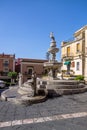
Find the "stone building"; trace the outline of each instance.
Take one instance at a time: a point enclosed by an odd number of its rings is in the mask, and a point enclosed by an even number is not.
[[[9,71],[15,71],[15,55],[10,54],[6,54],[2,53],[1,55],[0,53],[0,79],[8,79],[9,77],[7,75]]]
[[[87,78],[87,26],[85,26],[75,32],[74,35],[73,39],[67,41],[63,41],[61,44],[61,56],[63,64],[62,69],[62,70],[68,72],[66,73],[70,73],[73,72],[75,76],[76,75],[84,75],[86,80]]]

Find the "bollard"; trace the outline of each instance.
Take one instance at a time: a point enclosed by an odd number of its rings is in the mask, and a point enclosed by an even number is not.
[[[7,101],[7,97],[5,97],[5,101]]]

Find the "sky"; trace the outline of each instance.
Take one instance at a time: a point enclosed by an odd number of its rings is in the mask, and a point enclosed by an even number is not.
[[[61,42],[71,38],[71,36],[72,38],[75,31],[76,31],[87,24],[87,0],[0,0],[0,54],[4,52],[6,54],[15,54],[16,58],[21,58],[40,59],[46,59],[46,53],[48,49],[50,46],[51,39],[50,38],[50,32],[53,32],[54,34],[57,46],[59,49],[56,59],[59,61],[61,60]]]

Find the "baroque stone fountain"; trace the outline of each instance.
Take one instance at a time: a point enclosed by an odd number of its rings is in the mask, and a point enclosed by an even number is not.
[[[39,79],[36,78],[36,74],[33,72],[32,77],[33,78],[22,84],[22,74],[19,74],[19,85],[14,87],[11,87],[7,90],[3,92],[2,91],[1,97],[3,100],[10,101],[21,104],[28,104],[41,102],[46,100],[48,95],[53,96],[58,96],[66,94],[70,94],[79,93],[87,91],[87,86],[85,84],[75,80],[65,80],[61,79],[61,80],[58,79],[56,73],[61,70],[60,69],[62,64],[56,60],[56,54],[59,50],[59,48],[57,48],[55,38],[52,32],[50,35],[51,40],[50,47],[48,50],[48,52],[51,56],[51,57],[48,62],[45,62],[43,66],[49,70],[48,74],[48,78],[46,79],[41,78]],[[41,93],[43,90],[44,94]]]
[[[57,77],[57,74],[55,73],[60,72],[62,64],[62,63],[57,61],[56,58],[56,54],[59,50],[59,48],[57,48],[55,38],[52,32],[51,31],[50,36],[51,40],[50,47],[48,50],[48,52],[51,56],[51,57],[48,62],[46,62],[44,63],[44,67],[48,69],[49,70],[48,74],[48,78],[46,79],[40,79],[38,83],[37,81],[37,94],[39,90],[40,91],[41,90],[45,91],[46,94],[52,96],[57,96],[67,94],[71,94],[83,92],[87,91],[87,86],[86,88],[85,84],[75,80],[64,80],[62,76],[62,72],[61,75],[61,79],[60,81]]]
[[[49,60],[49,61],[44,63],[44,67],[48,69],[49,70],[48,75],[49,79],[55,79],[57,77],[56,74],[58,70],[58,68],[59,70],[61,66],[61,62],[58,62],[56,59],[56,54],[59,50],[60,49],[56,47],[56,42],[52,32],[51,31],[50,36],[51,40],[50,47],[48,50],[48,52],[51,56]]]

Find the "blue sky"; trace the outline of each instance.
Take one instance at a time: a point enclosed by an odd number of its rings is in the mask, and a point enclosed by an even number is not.
[[[48,49],[50,46],[50,32],[53,32],[57,43],[57,47],[61,50],[61,46],[61,42],[68,39],[72,37],[75,31],[76,31],[85,25],[87,25],[87,0],[0,0],[0,53],[13,54],[15,53],[17,59],[18,58],[24,58],[41,59],[45,59],[46,57],[46,53]],[[57,55],[57,60],[59,60],[60,62],[61,56],[61,51],[60,51]]]

